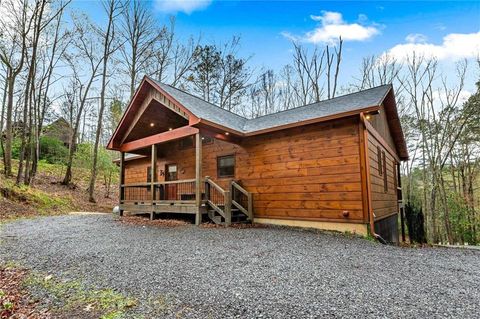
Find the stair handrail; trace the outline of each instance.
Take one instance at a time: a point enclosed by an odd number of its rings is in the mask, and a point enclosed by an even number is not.
[[[216,188],[220,193],[224,194],[226,191],[223,189],[217,184],[208,176],[205,177],[205,182]]]
[[[230,226],[232,217],[231,214],[231,209],[232,201],[231,192],[222,188],[207,176],[205,178],[205,199],[206,203],[212,207],[212,208],[225,218],[225,226]],[[223,195],[224,199],[224,208],[223,210],[210,199],[210,187],[213,186],[219,193]]]
[[[249,192],[240,185],[235,181],[231,181],[231,185],[232,193],[233,193],[233,188],[237,189],[239,191],[244,194],[247,198],[248,203],[246,208],[244,207],[233,198],[233,194],[232,195],[232,204],[238,208],[241,211],[248,216],[248,218],[252,223],[253,221],[253,196],[251,192]]]

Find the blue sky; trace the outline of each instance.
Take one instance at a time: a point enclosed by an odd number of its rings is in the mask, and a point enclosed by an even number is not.
[[[362,57],[374,54],[378,55],[389,51],[399,57],[415,49],[436,56],[447,69],[452,66],[454,61],[463,58],[474,59],[473,51],[480,52],[480,1],[414,1],[406,2],[386,1],[382,2],[342,1],[245,1],[223,0],[157,0],[150,3],[154,13],[160,23],[168,23],[168,15],[176,15],[176,31],[183,37],[201,34],[204,42],[223,43],[235,35],[240,35],[242,39],[241,56],[252,56],[251,66],[277,69],[291,61],[291,37],[303,42],[308,46],[324,46],[339,32],[345,38],[342,71],[342,80],[347,81],[357,74]],[[79,1],[75,6],[93,16],[95,20],[102,21],[100,6],[96,1]]]

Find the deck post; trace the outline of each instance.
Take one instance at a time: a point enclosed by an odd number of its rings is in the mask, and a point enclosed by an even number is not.
[[[248,208],[249,218],[252,223],[254,222],[253,209],[253,194],[249,193],[248,194]]]
[[[119,216],[123,216],[123,210],[121,209],[123,201],[125,200],[125,194],[123,185],[125,184],[125,153],[121,151],[120,156],[120,167],[119,186]]]
[[[151,208],[150,219],[153,220],[155,212],[154,204],[155,198],[156,200],[155,193],[155,185],[157,173],[157,146],[158,145],[154,144],[151,147],[151,182],[150,186],[151,196]]]
[[[225,225],[226,227],[231,225],[232,219],[232,215],[231,211],[232,205],[232,186],[231,182],[230,182],[228,190],[227,189],[224,193],[225,203],[224,209],[225,217]]]
[[[201,190],[202,158],[202,142],[200,134],[196,132],[195,137],[195,147],[196,151],[195,162],[195,189],[196,209],[196,213],[195,224],[200,226],[202,219],[202,214],[201,207],[202,201],[201,195]]]

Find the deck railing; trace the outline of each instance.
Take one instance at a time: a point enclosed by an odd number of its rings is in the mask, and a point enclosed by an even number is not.
[[[152,200],[151,191],[151,185],[146,183],[135,183],[131,184],[126,184],[120,185],[123,196],[122,195],[121,201],[133,201],[144,202]]]
[[[196,179],[184,179],[186,180],[156,182],[152,183],[144,183],[124,184],[120,185],[121,189],[121,197],[120,204],[129,205],[132,207],[144,207],[149,206],[152,211],[154,211],[161,206],[163,210],[168,206],[169,211],[175,208],[171,205],[189,207],[193,205],[199,205],[196,201]],[[252,194],[243,188],[238,182],[232,181],[225,190],[208,177],[201,183],[201,203],[205,204],[209,213],[213,212],[213,216],[217,217],[221,216],[220,222],[228,226],[232,221],[232,213],[236,212],[237,219],[239,211],[247,216],[248,220],[253,221],[253,199]],[[217,223],[216,218],[210,217]]]
[[[162,182],[158,182],[154,183],[155,191],[155,201],[195,201],[195,197],[196,183],[195,179],[190,179],[188,180],[183,180]]]
[[[121,185],[121,188],[123,196],[122,201],[134,202],[161,201],[195,201],[195,187],[196,183],[195,179],[185,179],[187,180],[167,181],[153,183],[153,188],[154,194],[152,194],[152,183],[139,183],[125,184]]]

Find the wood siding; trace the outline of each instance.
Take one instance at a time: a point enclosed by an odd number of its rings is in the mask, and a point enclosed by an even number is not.
[[[378,133],[383,137],[390,147],[394,150],[396,149],[395,143],[391,134],[386,115],[385,108],[382,106],[379,111],[379,114],[375,115],[373,115],[371,119],[369,121]]]
[[[254,194],[254,210],[256,218],[292,219],[356,222],[363,222],[362,198],[360,166],[358,118],[350,118],[285,130],[244,139],[240,146],[215,139],[213,144],[203,145],[202,168],[202,176],[209,176],[225,188],[231,179],[218,179],[216,169],[217,156],[235,154],[235,179],[250,192]],[[158,174],[157,180],[161,181],[165,178],[159,174],[167,163],[178,163],[178,179],[195,178],[195,154],[194,147],[184,150],[178,150],[178,142],[159,145]],[[126,183],[146,182],[147,167],[151,164],[149,159],[131,161],[126,163]]]
[[[244,157],[239,158],[238,177],[247,190],[254,193],[255,218],[264,218],[350,221],[361,221],[363,217],[360,174],[358,120],[353,118],[305,126],[263,135],[245,140],[242,145],[246,151]],[[344,216],[344,211],[348,211],[348,216]]]
[[[394,158],[372,134],[368,134],[368,150],[370,169],[370,176],[372,196],[372,205],[376,220],[389,216],[398,212],[396,173],[396,161]],[[383,161],[383,153],[385,156],[385,164]],[[381,157],[381,163],[378,162]]]

